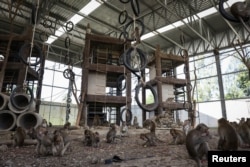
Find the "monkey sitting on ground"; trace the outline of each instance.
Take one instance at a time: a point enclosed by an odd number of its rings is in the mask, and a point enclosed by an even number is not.
[[[241,128],[240,124],[238,124],[238,123],[234,121],[235,122],[229,122],[231,126],[235,129],[237,135],[238,141],[238,146],[243,148],[244,146],[245,148],[245,143],[243,141],[242,137],[240,135],[242,129]]]
[[[133,125],[136,129],[139,128],[139,125],[137,116],[134,116],[133,123]]]
[[[57,129],[54,133],[53,139],[52,142],[52,152],[53,156],[63,156],[68,147],[69,147],[70,143],[69,141],[65,146],[64,139],[62,133],[58,130]]]
[[[98,114],[95,114],[94,117],[93,122],[93,126],[96,127],[100,126],[101,124],[101,120]]]
[[[127,126],[125,121],[123,121],[120,129],[121,135],[123,137],[128,137],[129,136],[128,131],[128,126]]]
[[[47,128],[46,128],[41,125],[40,125],[35,129],[36,133],[36,137],[37,141],[36,151],[38,155],[47,155],[51,153],[52,153],[52,145],[53,135],[48,133],[48,132]]]
[[[41,125],[46,128],[49,127],[49,126],[46,119],[42,119],[42,121]]]
[[[244,147],[249,147],[250,145],[250,118],[247,118],[246,121],[241,121],[238,128],[237,132],[238,132],[242,140]]]
[[[98,132],[93,132],[90,130],[86,129],[84,132],[84,135],[85,137],[83,142],[85,146],[89,146],[98,147],[100,142],[100,137]]]
[[[37,139],[36,132],[35,128],[33,127],[29,129],[26,131],[27,136],[31,137],[29,138],[32,139]]]
[[[18,146],[19,147],[23,146],[25,138],[26,138],[26,134],[25,130],[21,127],[17,127],[14,133],[13,138],[13,143],[14,147]]]
[[[201,167],[201,160],[205,154],[206,158],[210,148],[207,142],[209,138],[211,138],[208,131],[209,128],[204,124],[202,123],[199,124],[198,124],[196,128],[191,130],[187,135],[186,138],[186,148],[191,158],[195,160],[198,166],[199,167]]]
[[[106,136],[106,139],[107,143],[115,143],[115,139],[120,139],[119,135],[118,137],[117,134],[117,126],[115,124],[111,124],[110,126],[110,130],[108,132]]]
[[[147,141],[142,145],[145,147],[152,146],[156,146],[156,142],[164,142],[160,140],[156,137],[156,123],[152,120],[148,119],[143,122],[143,127],[146,128],[150,129],[150,132],[148,133],[144,133],[140,134],[140,139],[145,140]]]
[[[218,133],[219,137],[218,146],[217,148],[220,150],[226,151],[230,151],[230,150],[234,151],[238,149],[238,139],[237,134],[235,130],[225,118],[222,118],[218,120]]]
[[[172,128],[171,130],[170,128],[170,134],[172,135],[173,139],[173,141],[169,144],[174,145],[180,145],[185,143],[186,137],[186,136],[183,131]]]
[[[140,135],[140,139],[145,140],[143,141],[147,141],[142,145],[145,147],[152,146],[156,146],[155,136],[151,133],[141,133]]]

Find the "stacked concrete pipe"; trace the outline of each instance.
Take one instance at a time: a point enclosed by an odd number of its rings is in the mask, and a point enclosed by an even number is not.
[[[34,112],[25,112],[21,114],[17,117],[16,125],[22,127],[27,130],[33,127],[35,128],[39,126],[40,124],[41,126],[42,120],[43,119],[38,113]]]
[[[9,100],[9,96],[6,95],[2,93],[0,93],[0,111],[3,110],[5,110],[7,107]]]
[[[0,112],[0,131],[9,131],[13,129],[14,129],[14,128],[16,124],[16,114],[11,111],[7,110],[3,110],[1,111]]]
[[[12,99],[9,100],[8,105],[9,109],[15,113],[20,114],[27,111],[35,111],[35,102],[33,99],[31,103],[30,101],[30,96],[24,93],[19,93],[15,94],[12,98]],[[14,101],[17,107],[14,106],[12,101]]]

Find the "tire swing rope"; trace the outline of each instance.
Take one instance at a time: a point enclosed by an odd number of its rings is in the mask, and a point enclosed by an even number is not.
[[[36,6],[35,19],[35,23],[33,27],[32,33],[31,44],[30,42],[31,47],[30,48],[29,59],[28,66],[26,66],[25,72],[24,83],[23,81],[24,86],[26,86],[25,82],[27,78],[28,67],[31,65],[31,61],[30,63],[31,58],[34,45],[34,39],[37,22],[36,21],[38,13],[39,7],[38,3],[39,4],[40,3],[39,0],[38,1]]]
[[[186,100],[184,100],[183,108],[184,107],[185,108],[186,107],[186,103],[190,104],[188,105],[188,109],[191,109],[191,111],[193,107],[192,106],[192,102],[186,102]],[[186,78],[185,80],[187,88],[189,86],[190,87],[189,90],[190,92],[192,90],[192,86],[190,82],[189,84]],[[184,50],[183,59],[184,57],[184,62],[186,62],[187,53],[186,55],[186,52],[188,51],[184,49],[183,52]],[[188,70],[186,66],[186,63],[184,66],[184,73],[186,77],[186,75]],[[187,93],[190,93],[188,91],[187,89]],[[184,97],[185,99],[185,96]]]
[[[135,99],[137,103],[140,108],[147,112],[150,112],[156,110],[158,107],[159,102],[157,94],[153,87],[149,84],[145,83],[141,76],[135,72],[139,72],[141,75],[141,71],[143,71],[146,67],[147,63],[147,59],[145,54],[138,48],[137,47],[138,44],[140,44],[140,42],[136,42],[130,49],[131,50],[127,50],[126,54],[124,56],[124,64],[138,79],[138,83],[136,87],[135,88]],[[150,107],[145,105],[140,102],[139,97],[139,93],[141,89],[149,89],[153,95],[155,103],[151,106]],[[142,63],[144,63],[144,65],[140,66],[138,64],[137,69],[133,68],[130,67],[127,59],[132,51],[133,50],[139,54],[141,64]],[[136,41],[140,41],[141,40],[137,39],[139,35],[133,34],[136,36],[134,36]],[[135,23],[136,19],[134,17],[134,31],[135,29]]]
[[[28,64],[25,69],[25,74],[23,84],[22,86],[16,86],[16,87],[12,92],[10,97],[11,103],[15,108],[20,109],[24,109],[24,107],[17,105],[14,99],[15,96],[18,89],[22,88],[25,89],[25,87],[28,91],[30,95],[30,97],[29,101],[28,106],[30,106],[34,99],[34,95],[32,89],[29,87],[28,86],[26,82],[28,70],[28,68],[30,65],[31,64],[30,59],[31,57],[34,44],[34,38],[36,26],[36,21],[39,7],[38,3],[39,5],[39,0],[38,0],[37,7],[36,5],[35,19],[35,23],[33,27],[32,36],[30,46],[31,44],[29,56],[29,60]]]
[[[126,95],[126,104],[125,108],[122,109],[120,119],[122,122],[126,122],[127,123],[131,122],[132,118],[132,113],[128,106],[128,98]],[[127,81],[127,75],[125,74],[126,70],[125,66],[124,69],[124,71],[122,76],[124,76],[125,82],[125,84]],[[123,114],[125,111],[125,120],[123,120]],[[126,91],[127,89],[127,84],[126,84],[125,85]],[[124,45],[124,49],[125,51],[125,47]],[[119,85],[118,86],[119,88]]]

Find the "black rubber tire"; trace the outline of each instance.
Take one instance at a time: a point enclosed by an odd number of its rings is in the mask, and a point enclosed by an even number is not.
[[[73,62],[72,61],[68,54],[66,54],[64,58],[64,61],[65,65],[69,65]]]
[[[71,41],[69,37],[66,37],[64,43],[65,41],[65,48],[69,49],[68,48],[70,47],[71,43]]]
[[[42,24],[44,28],[51,28],[52,26],[52,21],[48,20],[49,19],[44,19],[43,23]]]
[[[17,105],[14,99],[15,95],[17,92],[16,91],[21,88],[23,88],[21,86],[17,86],[12,92],[10,96],[10,101],[13,106],[14,107],[19,110],[23,110],[27,107],[29,107],[32,103],[34,99],[34,97],[32,89],[28,87],[26,87],[30,95],[30,100],[28,106],[22,107]]]
[[[34,49],[38,52],[39,58],[39,60],[34,63],[30,63],[25,60],[23,55],[24,49],[27,49],[27,47],[31,47],[31,44],[27,43],[24,43],[21,47],[18,54],[19,57],[24,64],[32,66],[36,66],[36,65],[40,64],[40,63],[43,58],[43,56],[42,51],[38,45],[34,44],[32,50],[33,52],[34,50]]]
[[[74,27],[74,23],[72,21],[68,21],[65,26],[65,28],[67,32],[71,32],[72,31]],[[68,26],[71,25],[70,27]]]
[[[122,91],[126,89],[126,76],[123,74],[121,75],[117,78],[117,89],[120,91]],[[125,80],[125,83],[123,87],[122,85],[122,81]]]
[[[222,16],[229,21],[233,22],[237,22],[237,23],[241,21],[237,19],[232,15],[227,13],[223,6],[224,2],[228,1],[226,0],[219,0],[219,11]]]
[[[132,19],[131,21],[127,23],[124,27],[124,28],[123,32],[127,32],[125,33],[123,33],[126,40],[129,41],[133,41],[136,39],[132,38],[129,38],[129,34],[128,36],[129,33],[127,31],[128,27],[134,23],[134,19],[133,21]],[[145,28],[144,23],[140,20],[139,19],[135,20],[135,22],[137,22],[140,26],[141,30],[140,33],[140,37],[144,34]]]
[[[140,13],[140,8],[138,0],[130,0],[132,9],[135,16],[138,17]]]
[[[120,0],[121,3],[126,3],[130,2],[130,0]]]
[[[67,79],[74,80],[75,76],[75,73],[70,69],[65,69],[63,72],[63,76]]]
[[[157,94],[153,87],[151,85],[147,84],[144,87],[142,83],[141,83],[137,85],[135,89],[135,99],[137,103],[140,108],[147,112],[150,112],[156,110],[158,108],[159,102]],[[148,89],[152,92],[154,99],[154,104],[149,108],[144,104],[141,103],[139,99],[140,90],[142,89]]]
[[[127,69],[128,67],[128,69],[133,72],[137,72],[141,71],[145,69],[147,64],[147,58],[146,56],[141,49],[137,48],[136,49],[136,50],[138,53],[140,57],[140,61],[142,64],[140,68],[139,69],[137,68],[133,68],[130,64],[131,57],[131,53],[134,49],[135,48],[131,47],[129,49],[125,51],[125,53],[123,57],[123,63]]]
[[[126,32],[121,32],[119,36],[119,40],[124,40],[128,38],[128,33]],[[125,39],[122,39],[122,35],[124,38]]]
[[[118,19],[118,20],[120,24],[124,24],[127,20],[128,16],[128,14],[126,10],[125,10],[121,12],[120,13]],[[124,19],[122,21],[122,19],[124,15]]]
[[[44,42],[48,40],[48,36],[49,37],[47,33],[43,32],[41,32],[40,31],[39,36],[40,41]]]
[[[132,118],[132,114],[131,110],[127,108],[123,108],[121,112],[121,115],[120,120],[123,122],[127,122],[125,123],[131,122]],[[124,118],[122,117],[124,112],[127,112],[126,117],[126,121],[122,119]]]

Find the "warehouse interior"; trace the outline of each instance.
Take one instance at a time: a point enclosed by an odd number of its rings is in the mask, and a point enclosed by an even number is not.
[[[43,124],[44,119],[54,127],[60,127],[70,122],[72,127],[79,130],[98,127],[110,127],[112,123],[119,127],[123,127],[123,122],[130,128],[139,127],[143,129],[146,120],[154,120],[160,135],[162,129],[167,131],[172,128],[183,129],[187,122],[192,130],[202,122],[212,128],[219,128],[218,120],[222,118],[238,124],[243,120],[247,123],[250,117],[250,51],[249,47],[250,21],[250,0],[244,0],[134,0],[0,0],[0,132],[15,132],[17,127],[21,127],[27,131],[31,128],[36,128]],[[249,147],[250,138],[242,141]],[[91,157],[92,165],[96,164],[95,158]],[[87,163],[78,161],[74,163],[80,165]],[[8,162],[0,159],[4,165]],[[179,167],[184,164],[172,164]],[[23,166],[26,162],[20,162]]]

